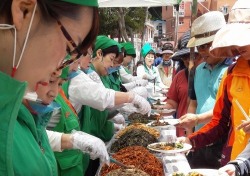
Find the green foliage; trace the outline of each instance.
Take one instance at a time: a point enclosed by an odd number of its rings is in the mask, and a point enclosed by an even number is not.
[[[108,35],[115,35],[113,34],[111,33],[115,31],[114,29],[118,29],[119,28],[118,25],[117,20],[118,22],[118,18],[116,14],[118,12],[115,12],[114,8],[99,8],[100,25],[100,29],[99,34]]]
[[[101,8],[99,9],[100,21],[100,34],[109,35],[118,35],[119,26],[118,25],[118,8]],[[131,28],[133,32],[138,33],[142,33],[144,28],[145,16],[145,8],[137,8],[133,7],[135,8],[123,8],[125,16],[125,21],[126,27],[127,27]]]

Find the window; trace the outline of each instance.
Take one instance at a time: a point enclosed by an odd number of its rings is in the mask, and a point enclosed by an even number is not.
[[[183,25],[184,23],[184,21],[179,21],[179,25]]]

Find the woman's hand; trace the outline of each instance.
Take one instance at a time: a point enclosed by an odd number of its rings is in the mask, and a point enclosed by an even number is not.
[[[219,175],[222,176],[235,176],[235,171],[236,169],[234,165],[232,164],[229,164],[225,165],[226,166],[220,168],[218,172]]]

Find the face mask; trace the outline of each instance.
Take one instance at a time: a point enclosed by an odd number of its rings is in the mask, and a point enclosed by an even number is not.
[[[120,66],[116,67],[109,67],[108,70],[108,74],[114,73],[115,72],[119,70],[120,68]]]
[[[90,68],[86,70],[87,73],[85,74],[92,74],[90,73],[94,72],[94,70]]]
[[[53,112],[55,110],[60,109],[60,105],[58,103],[54,102],[50,103],[49,105],[45,105],[41,103],[30,101],[29,100],[29,104],[32,110],[38,115],[47,114],[45,113]]]
[[[86,74],[88,74],[88,72],[90,68],[86,68],[88,69],[80,69]]]
[[[34,17],[37,5],[36,3],[32,14],[32,15],[30,23],[28,29],[25,39],[23,47],[17,64],[15,66],[16,54],[16,50],[17,36],[16,27],[14,25],[4,24],[0,24],[0,30],[3,30],[14,29],[14,43],[13,60],[12,71],[11,76],[14,77],[16,71],[19,66],[26,47],[27,42],[29,35],[31,27],[31,26],[33,22]]]
[[[163,59],[162,65],[168,67],[166,66],[171,66],[171,60],[165,61]]]
[[[68,79],[72,79],[81,73],[80,72],[79,70],[77,71],[73,71],[68,74]]]
[[[37,101],[38,96],[36,92],[28,92],[24,95],[23,99],[25,99],[35,102]]]

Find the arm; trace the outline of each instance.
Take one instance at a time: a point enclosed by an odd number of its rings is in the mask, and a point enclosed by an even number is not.
[[[115,106],[115,99],[116,93],[114,90],[108,89],[105,88],[102,83],[97,83],[95,82],[91,79],[86,74],[82,72],[82,73],[75,77],[71,80],[68,92],[69,94],[69,99],[73,105],[77,112],[79,112],[81,108],[82,105],[87,105],[95,108],[96,109],[101,110],[101,111],[107,108],[111,108]],[[119,96],[121,94],[118,94],[118,98]],[[123,94],[120,96],[124,96]]]
[[[137,79],[142,79],[136,76],[130,75],[132,74],[127,73],[123,67],[122,66],[119,70],[120,76],[123,84],[124,83],[128,83],[136,80]]]
[[[196,112],[197,105],[197,101],[195,100],[190,100],[190,102],[188,108],[187,113],[191,113],[195,114]]]
[[[231,103],[228,97],[227,86],[227,78],[226,80],[224,75],[222,82],[221,82],[219,90],[217,94],[215,106],[213,112],[213,116],[210,122],[201,128],[201,129],[194,133],[189,136],[188,137],[192,144],[194,148],[199,148],[212,143],[216,141],[221,138],[223,138],[227,136],[231,125],[230,112],[231,114]]]
[[[70,141],[70,134],[65,134],[58,132],[47,130],[46,129],[46,133],[47,133],[50,145],[53,151],[60,152],[64,150],[65,149],[71,149],[72,147],[72,143]]]
[[[53,150],[54,151],[58,151],[60,152],[65,149],[78,149],[85,153],[89,154],[92,159],[100,158],[101,162],[109,162],[109,156],[107,152],[106,147],[103,141],[96,137],[80,131],[75,131],[70,134],[66,134],[52,131],[46,130],[49,140],[51,146]]]
[[[177,109],[178,105],[178,103],[176,101],[169,99],[166,100],[167,103],[164,107],[164,108],[169,109]]]

